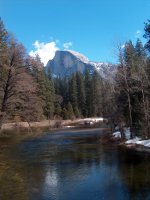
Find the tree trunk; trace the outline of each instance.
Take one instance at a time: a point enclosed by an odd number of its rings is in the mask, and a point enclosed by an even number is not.
[[[132,109],[130,96],[128,92],[127,94],[128,98],[128,103],[129,117],[129,121],[131,133],[130,138],[131,136],[131,140],[133,138],[132,127],[132,110],[130,109]]]
[[[147,127],[146,128],[146,132],[144,133],[145,137],[146,137],[148,133],[146,133],[148,130],[149,125],[147,124],[149,124],[148,121],[148,113],[147,115],[148,110],[146,108],[145,95],[143,89],[143,84],[142,86],[142,97],[143,107],[145,120]]]
[[[2,114],[0,116],[0,130],[1,128],[3,123],[6,117],[7,106],[7,102],[9,97],[9,91],[10,93],[9,89],[10,83],[12,76],[12,70],[14,58],[13,56],[10,63],[10,67],[8,72],[7,79],[4,90],[4,94],[1,105],[1,112]]]
[[[147,114],[147,135],[150,139],[150,126],[149,113],[149,101],[147,97],[146,102],[146,106],[147,110],[146,108]]]
[[[10,66],[10,70],[9,68],[6,84],[4,90],[4,94],[1,106],[1,112],[6,112],[7,103],[9,91],[10,82],[12,75],[12,66]]]
[[[2,128],[3,122],[4,122],[6,117],[6,113],[0,113],[0,133]]]
[[[127,72],[126,68],[125,68],[122,56],[121,54],[121,65],[123,68],[123,74],[124,78],[123,76],[125,82],[125,86],[128,100],[128,104],[129,118],[129,122],[131,133],[130,137],[133,138],[132,127],[133,122],[132,119],[132,108],[130,94],[130,88],[128,83]]]

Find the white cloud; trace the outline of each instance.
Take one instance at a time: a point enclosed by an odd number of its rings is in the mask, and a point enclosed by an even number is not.
[[[29,53],[29,55],[35,57],[37,53],[40,56],[41,60],[44,64],[45,66],[49,60],[53,59],[54,55],[55,57],[55,52],[59,49],[56,45],[57,42],[58,44],[58,41],[53,41],[48,43],[40,42],[37,40],[36,40],[33,45],[34,46],[34,50],[31,50]]]
[[[125,44],[123,44],[122,46],[121,44],[121,49],[124,49],[125,48]]]
[[[136,33],[136,37],[139,38],[141,34],[141,30],[137,30]]]
[[[73,45],[72,42],[68,42],[63,44],[64,49],[68,49]]]

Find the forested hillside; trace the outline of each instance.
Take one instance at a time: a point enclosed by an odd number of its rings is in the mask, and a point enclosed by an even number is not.
[[[124,124],[130,127],[132,131],[150,137],[150,62],[149,58],[150,48],[150,20],[145,25],[145,32],[144,36],[147,41],[145,45],[138,39],[135,45],[132,41],[127,41],[124,46],[118,45],[117,49],[118,55],[118,65],[116,66],[118,69],[114,80],[101,78],[96,71],[92,74],[87,70],[85,74],[77,72],[69,77],[61,78],[52,76],[50,70],[46,73],[38,55],[34,58],[28,55],[23,45],[21,44],[6,30],[2,20],[0,20],[0,123],[15,121],[39,121],[43,119],[71,119],[96,116],[106,117],[117,124]]]

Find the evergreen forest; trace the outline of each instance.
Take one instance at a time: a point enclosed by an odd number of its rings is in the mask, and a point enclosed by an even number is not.
[[[88,70],[83,74],[77,72],[69,77],[62,78],[53,76],[50,70],[46,72],[39,56],[33,57],[29,56],[24,46],[18,42],[16,38],[6,30],[4,23],[1,18],[0,23],[0,126],[4,123],[8,122],[29,121],[40,121],[46,119],[72,119],[90,117],[102,117],[107,118],[112,122],[120,125],[124,124],[132,129],[132,133],[140,134],[144,137],[150,137],[150,52],[150,20],[147,21],[144,26],[144,33],[145,43],[144,45],[139,38],[135,43],[128,41],[123,46],[118,44],[116,48],[118,62],[116,65],[117,71],[113,79],[109,79],[109,77],[103,78],[96,72],[91,74]]]

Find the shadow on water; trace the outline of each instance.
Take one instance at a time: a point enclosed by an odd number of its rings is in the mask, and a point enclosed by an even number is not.
[[[58,131],[36,138],[30,138],[18,141],[7,139],[0,141],[0,145],[7,148],[1,148],[0,153],[1,164],[0,165],[0,199],[5,200],[27,200],[74,200],[78,199],[85,200],[102,200],[100,199],[114,200],[142,199],[150,200],[150,172],[149,174],[150,164],[149,160],[150,155],[146,153],[142,153],[125,149],[114,145],[103,145],[98,141],[103,132],[98,129],[93,130]]]

